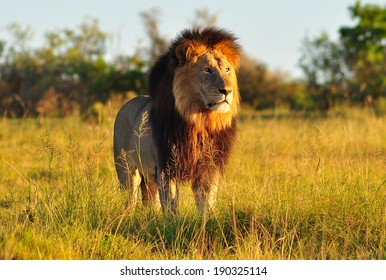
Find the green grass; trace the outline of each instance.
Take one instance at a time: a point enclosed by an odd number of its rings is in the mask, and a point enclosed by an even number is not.
[[[0,120],[0,259],[386,259],[386,119],[362,110],[349,110],[344,114],[321,117],[271,116],[267,114],[241,113],[239,125],[239,134],[227,173],[220,187],[216,211],[204,220],[197,215],[189,185],[181,186],[180,215],[174,218],[152,213],[149,209],[139,207],[133,211],[127,204],[125,193],[119,190],[113,163],[112,146],[112,112],[99,125],[82,122],[80,118],[54,119]]]

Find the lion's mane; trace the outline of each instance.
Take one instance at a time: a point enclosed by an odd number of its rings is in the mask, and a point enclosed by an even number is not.
[[[177,68],[181,66],[181,60],[177,57],[178,49],[181,45],[189,46],[198,52],[204,52],[208,50],[216,50],[222,53],[236,70],[238,66],[240,47],[236,42],[236,38],[232,34],[216,28],[209,28],[202,31],[194,30],[185,30],[180,35],[171,45],[168,51],[160,57],[151,69],[149,75],[149,93],[153,100],[153,105],[151,110],[150,119],[153,129],[153,135],[158,151],[159,163],[164,170],[168,170],[170,176],[175,178],[179,181],[190,180],[209,170],[215,170],[223,173],[225,165],[228,160],[236,132],[236,116],[239,99],[237,80],[234,86],[235,99],[230,114],[223,114],[200,111],[194,119],[188,119],[176,109],[177,105],[173,92],[173,83]],[[184,94],[192,95],[192,89],[186,88]],[[188,96],[189,99],[195,96]]]

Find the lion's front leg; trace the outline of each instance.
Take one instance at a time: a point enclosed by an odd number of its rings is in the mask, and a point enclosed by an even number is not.
[[[195,198],[196,206],[200,214],[205,214],[209,210],[213,210],[216,198],[218,187],[220,176],[218,172],[214,172],[213,174],[209,174],[209,172],[204,176],[194,179],[192,186]]]
[[[143,178],[142,177],[141,186],[142,199],[143,205],[145,205],[150,206],[153,210],[157,211],[160,210],[161,206],[159,197],[158,192],[158,188],[156,183],[152,181],[148,181]]]
[[[159,196],[163,212],[169,214],[177,214],[178,208],[178,203],[179,193],[177,185],[175,179],[170,179],[167,175],[166,177],[165,172],[161,172],[157,177],[158,177],[158,188]]]

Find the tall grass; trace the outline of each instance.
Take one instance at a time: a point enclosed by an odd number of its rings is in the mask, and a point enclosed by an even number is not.
[[[306,118],[296,117],[279,118],[257,113],[242,113],[239,124],[239,134],[227,173],[221,184],[215,212],[204,218],[198,216],[189,184],[180,186],[180,216],[167,218],[162,213],[155,214],[149,209],[139,206],[134,212],[129,209],[127,192],[119,190],[114,168],[112,149],[112,118],[107,118],[98,124],[88,124],[75,117],[66,119],[0,120],[0,258],[5,259],[386,259],[386,119],[361,110],[349,110],[344,115]]]

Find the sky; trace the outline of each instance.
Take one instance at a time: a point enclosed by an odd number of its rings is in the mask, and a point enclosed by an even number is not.
[[[140,13],[157,7],[161,12],[160,33],[171,40],[183,29],[189,27],[194,18],[195,10],[206,8],[211,14],[217,15],[217,25],[230,31],[236,35],[245,52],[257,61],[263,63],[273,71],[281,71],[295,78],[301,76],[301,72],[297,64],[300,56],[301,43],[305,36],[315,37],[325,30],[333,40],[338,38],[338,31],[341,26],[351,26],[356,23],[351,19],[348,7],[353,5],[357,1],[351,0],[213,0],[180,1],[173,0],[20,0],[0,0],[0,39],[7,41],[8,36],[6,26],[15,21],[24,27],[30,26],[35,33],[31,45],[42,46],[44,32],[68,28],[75,29],[87,18],[95,18],[99,20],[101,30],[109,34],[108,49],[107,56],[113,57],[118,54],[132,55],[138,45],[146,47],[146,36]],[[368,0],[361,3],[386,4],[386,0]]]

